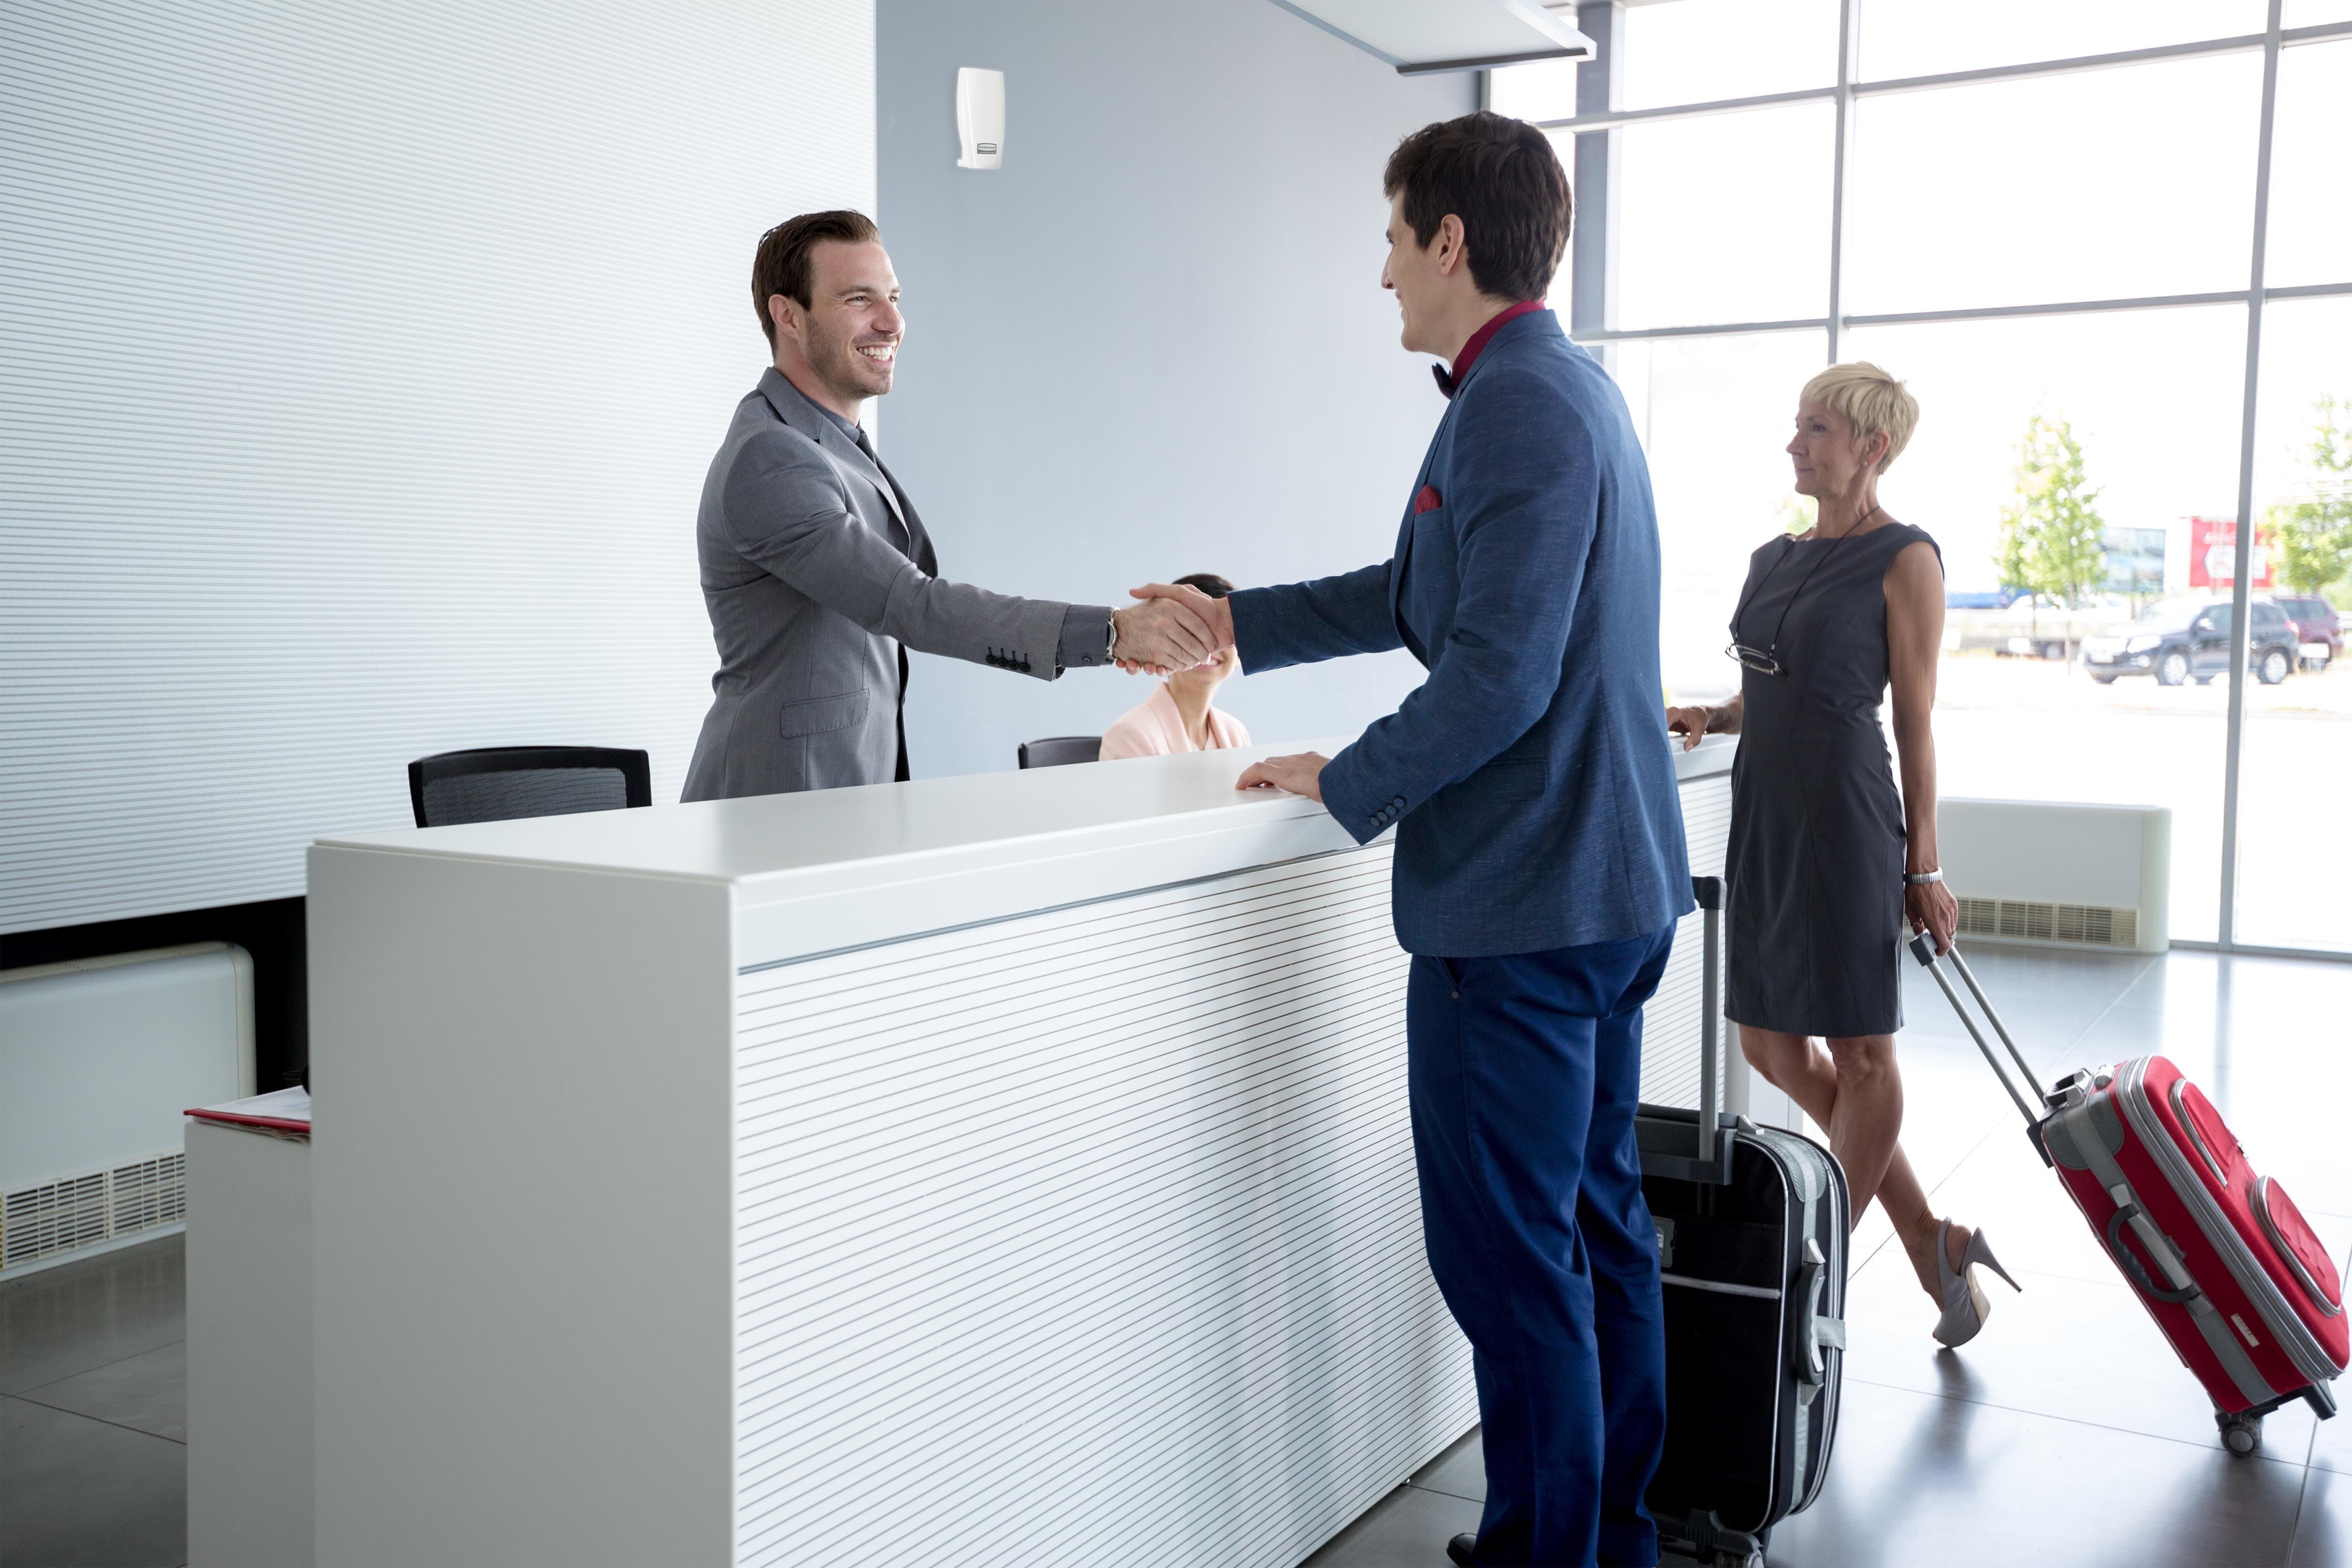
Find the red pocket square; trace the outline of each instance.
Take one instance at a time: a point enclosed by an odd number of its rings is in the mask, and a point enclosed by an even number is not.
[[[1413,511],[1416,516],[1440,508],[1443,504],[1441,496],[1433,486],[1424,485],[1416,494],[1413,503]]]

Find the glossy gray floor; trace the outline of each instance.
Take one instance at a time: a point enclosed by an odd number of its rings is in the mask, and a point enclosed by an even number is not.
[[[1928,979],[1912,973],[1900,1053],[1908,1104],[1905,1142],[1940,1212],[1981,1226],[2025,1292],[1988,1282],[1995,1310],[1980,1339],[1958,1352],[1940,1351],[1927,1334],[1935,1316],[1882,1217],[1872,1214],[1855,1237],[1843,1404],[1832,1474],[1817,1504],[1774,1531],[1773,1568],[1981,1568],[1985,1563],[2147,1568],[2352,1568],[2352,1413],[2322,1425],[2299,1405],[2269,1417],[2259,1458],[2237,1459],[2218,1447],[2205,1397],[2138,1307],[2020,1131],[2021,1122]],[[2042,1076],[2154,1051],[2172,1058],[2210,1094],[2257,1164],[2292,1193],[2344,1264],[2352,1265],[2352,1152],[2342,1126],[2352,1095],[2352,964],[2177,953],[2158,959],[2046,954],[1984,946],[1970,961]],[[1397,1490],[1310,1560],[1309,1568],[1443,1568],[1447,1536],[1475,1526],[1485,1486],[1475,1435]]]
[[[185,1390],[184,1246],[174,1237],[31,1274],[0,1286],[0,1568],[167,1568],[185,1562]]]
[[[2206,1405],[2027,1147],[2011,1110],[1935,991],[1916,974],[1902,1055],[1910,1110],[1905,1141],[1941,1210],[1980,1226],[2027,1290],[2013,1297],[1995,1281],[1996,1310],[1982,1338],[1958,1353],[1939,1352],[1926,1334],[1934,1313],[1874,1215],[1856,1236],[1843,1413],[1832,1477],[1818,1505],[1776,1531],[1771,1557],[1778,1568],[1913,1568],[1995,1563],[2167,1568],[2352,1568],[2352,1414],[2322,1426],[2298,1407],[2271,1417],[2260,1458],[2236,1460],[2215,1444]],[[0,1284],[0,1568],[165,1567],[184,1562],[184,1366],[183,1245],[174,1237]],[[2171,1057],[2207,1089],[2250,1151],[2352,1263],[2352,1164],[2339,1124],[2352,1094],[2352,965],[2177,953],[2156,961],[1984,950],[1976,967],[2043,1074],[2155,1050]],[[1442,1568],[1446,1537],[1476,1525],[1484,1479],[1474,1435],[1390,1496],[1310,1560],[1310,1568]],[[1143,1546],[1100,1561],[1150,1563]]]

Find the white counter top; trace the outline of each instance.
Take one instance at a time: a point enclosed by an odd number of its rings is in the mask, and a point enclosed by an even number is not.
[[[1348,736],[1215,752],[455,826],[324,837],[320,846],[730,884],[746,921],[740,960],[745,967],[1043,908],[1055,907],[1351,847],[1352,841],[1318,803],[1273,791],[1236,792],[1234,781],[1257,758],[1305,750],[1337,752]],[[1693,752],[1674,752],[1680,780],[1727,770],[1735,737],[1709,737]],[[818,899],[827,901],[822,926],[804,925],[788,913]],[[840,907],[843,893],[877,894],[863,912]]]
[[[325,837],[322,845],[728,881],[746,881],[852,863],[953,856],[982,846],[1033,845],[1039,858],[1055,852],[1049,841],[1075,837],[1144,841],[1243,824],[1312,818],[1325,815],[1319,804],[1272,791],[1236,792],[1234,783],[1250,763],[1263,757],[1308,750],[1334,752],[1349,742],[1344,736],[1182,755],[657,806],[626,813],[591,813],[427,829]],[[1704,776],[1727,769],[1736,737],[1715,735],[1692,752],[1675,752],[1678,779]]]

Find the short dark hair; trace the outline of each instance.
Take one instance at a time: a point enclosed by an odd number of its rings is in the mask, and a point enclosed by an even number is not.
[[[1175,584],[1192,587],[1215,599],[1226,598],[1234,590],[1234,586],[1228,580],[1218,574],[1202,573],[1185,575],[1175,579]]]
[[[853,210],[835,210],[797,215],[763,234],[757,247],[751,285],[756,312],[764,333],[772,346],[776,330],[767,304],[771,297],[781,293],[806,309],[812,305],[813,269],[812,254],[815,245],[828,241],[866,243],[879,240],[879,230],[869,217]]]
[[[1487,295],[1517,302],[1545,296],[1559,267],[1573,221],[1570,184],[1547,135],[1523,121],[1484,110],[1425,126],[1402,139],[1386,165],[1382,192],[1392,199],[1402,194],[1402,213],[1419,245],[1428,247],[1446,214],[1457,215],[1465,229],[1472,279]]]

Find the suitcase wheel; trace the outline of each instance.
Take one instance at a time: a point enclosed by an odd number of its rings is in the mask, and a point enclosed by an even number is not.
[[[2218,1416],[2217,1421],[2222,1444],[2232,1454],[2243,1457],[2254,1454],[2262,1446],[2262,1417],[2257,1416]]]

